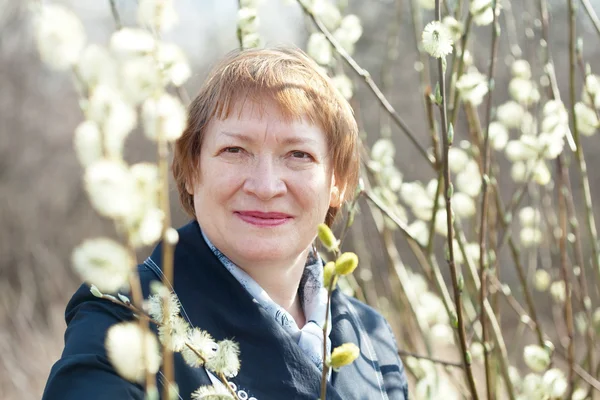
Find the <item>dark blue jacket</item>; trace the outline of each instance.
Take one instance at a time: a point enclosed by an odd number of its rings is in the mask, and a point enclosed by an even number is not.
[[[239,342],[241,353],[241,370],[232,381],[237,387],[258,400],[275,399],[318,399],[320,392],[321,373],[292,338],[276,321],[254,302],[249,294],[218,260],[202,238],[199,224],[192,222],[179,230],[179,241],[175,253],[174,289],[182,304],[182,314],[191,324],[207,331],[217,340],[229,338]],[[119,377],[108,360],[104,346],[105,335],[110,326],[121,321],[132,319],[132,314],[125,308],[92,296],[87,285],[82,285],[67,305],[66,320],[65,347],[61,358],[52,368],[43,396],[43,400],[99,399],[144,399],[143,388]],[[370,307],[336,290],[332,296],[332,331],[330,336],[333,348],[347,342],[354,342],[362,350],[359,358],[352,364],[333,372],[327,392],[327,399],[373,400],[377,399],[408,400],[406,378],[393,335],[385,319]],[[175,376],[182,399],[189,399],[191,393],[200,386],[211,384],[205,369],[188,367],[179,353],[175,355]],[[148,259],[138,267],[144,294],[148,295],[150,282],[162,278],[160,267],[161,251],[160,244]],[[161,377],[159,372],[158,381],[160,386]]]

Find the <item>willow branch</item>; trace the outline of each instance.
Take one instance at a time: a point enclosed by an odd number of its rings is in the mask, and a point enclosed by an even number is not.
[[[486,245],[488,198],[488,188],[490,169],[490,161],[491,155],[489,139],[489,128],[491,120],[493,85],[495,64],[497,52],[498,42],[499,27],[497,23],[497,10],[498,2],[493,0],[493,11],[491,56],[488,77],[489,94],[487,98],[486,115],[486,126],[483,147],[483,163],[481,211],[479,238],[479,247],[480,277],[481,282],[480,291],[480,308],[484,309],[484,303],[487,297],[487,267],[488,258],[486,255]],[[489,339],[488,335],[486,318],[484,313],[482,313],[481,321],[482,329],[482,335],[484,346],[484,359],[486,382],[486,389],[488,398],[492,397],[491,379],[492,381],[491,369],[487,344]]]
[[[236,28],[236,36],[238,40],[239,49],[242,50],[243,50],[243,35],[241,27],[239,23],[239,21]],[[241,0],[238,0],[238,9],[241,9],[242,7]]]
[[[515,400],[515,391],[509,373],[509,367],[508,354],[506,347],[498,321],[487,298],[484,303],[484,307],[481,313],[485,313],[489,321],[492,335],[492,339],[497,350],[498,350],[501,370],[510,400]],[[480,282],[477,270],[464,250],[465,236],[458,219],[454,223],[455,227],[456,239],[463,254],[467,268],[475,285],[476,290],[480,290]]]
[[[467,47],[469,37],[471,32],[472,20],[472,15],[470,11],[467,14],[467,18],[465,24],[465,31],[461,38],[461,50],[460,57],[457,63],[453,61],[452,66],[452,75],[454,81],[458,81],[464,72],[466,47]],[[458,91],[455,85],[452,85],[450,89],[451,90],[450,97],[450,103],[448,109],[451,115],[450,122],[454,125],[458,116],[459,102],[460,100]]]
[[[419,72],[422,93],[426,94],[425,98],[426,110],[430,111],[426,108],[429,107],[428,103],[427,93],[430,89],[429,81],[430,77],[429,58],[427,53],[422,48],[420,44],[421,34],[423,30],[421,11],[421,7],[418,0],[411,0],[408,2],[410,8],[412,25],[414,34],[414,42],[416,50],[419,55],[419,59],[422,66]]]
[[[566,207],[570,226],[574,236],[574,254],[576,263],[579,268],[579,284],[581,292],[580,301],[586,317],[587,322],[585,331],[587,352],[589,359],[590,371],[595,363],[594,335],[593,322],[591,308],[591,301],[588,290],[583,252],[581,243],[582,239],[574,203],[569,175],[565,172],[563,177],[564,181],[563,184],[566,189],[565,194]]]
[[[574,337],[573,316],[571,296],[572,296],[571,287],[568,269],[567,254],[567,237],[568,233],[567,224],[567,212],[566,191],[568,190],[566,184],[566,170],[564,164],[564,156],[560,155],[557,159],[558,187],[557,186],[559,211],[559,217],[561,232],[559,241],[561,276],[564,283],[565,291],[564,315],[566,323],[567,335],[567,360],[569,369],[568,380],[568,399],[574,388]]]
[[[356,212],[357,207],[357,203],[361,196],[363,195],[364,191],[360,190],[354,197],[350,205],[344,227],[339,240],[340,242],[339,247],[341,248],[343,244],[349,230],[354,221],[354,217]]]
[[[114,0],[109,0],[112,15],[115,22],[116,29],[119,30],[122,28],[122,24],[118,10]]]
[[[544,338],[539,321],[536,310],[527,279],[524,267],[520,259],[520,252],[510,231],[510,222],[508,218],[504,213],[504,206],[498,190],[494,190],[495,196],[496,207],[500,214],[499,218],[498,218],[504,230],[503,241],[505,238],[509,246],[510,252],[513,259],[520,285],[528,306],[528,310],[529,314],[535,323],[537,337],[539,345],[543,347]],[[500,248],[503,242],[499,243],[499,248]]]
[[[385,224],[378,223],[378,228],[390,262],[391,269],[398,280],[401,290],[408,301],[408,307],[411,316],[416,323],[420,331],[420,337],[424,339],[424,343],[426,347],[427,354],[431,354],[431,341],[426,335],[428,328],[426,321],[419,317],[418,311],[416,307],[418,303],[418,295],[410,283],[411,281],[404,264],[400,258],[400,254],[396,246],[391,230],[387,228]]]
[[[570,105],[571,125],[576,146],[575,156],[578,162],[580,173],[580,183],[584,196],[585,211],[587,216],[586,223],[592,249],[592,263],[597,279],[597,284],[600,284],[600,260],[599,262],[600,251],[598,247],[598,237],[596,228],[595,215],[594,217],[590,186],[586,163],[581,144],[579,132],[577,124],[577,117],[575,111],[575,80],[576,58],[576,42],[575,9],[574,0],[568,0],[569,18],[569,85]]]
[[[450,367],[463,368],[463,364],[459,362],[454,362],[442,360],[424,355],[398,350],[398,354],[401,356],[412,357],[419,359],[422,359],[430,361],[436,364],[440,364],[441,365]]]
[[[369,72],[362,68],[345,50],[333,36],[321,21],[313,13],[302,0],[297,0],[306,15],[308,15],[319,30],[324,35],[335,50],[354,71],[361,77],[378,100],[381,105],[386,111],[395,123],[405,134],[417,149],[421,155],[425,158],[430,166],[434,167],[434,162],[423,146],[418,141],[408,126],[399,115],[375,83],[372,78]]]
[[[132,303],[120,300],[111,295],[103,294],[98,297],[110,301],[115,304],[122,306],[132,311],[133,315],[139,319],[147,322],[145,323],[151,322],[157,326],[161,326],[164,324],[159,321],[151,317],[143,311],[141,307],[137,307]],[[186,341],[184,344],[199,358],[202,360],[202,365],[206,364],[207,360],[205,356],[189,342]],[[235,400],[240,400],[236,393],[231,391],[231,388],[227,380],[223,374],[218,374],[220,379],[226,387],[230,389],[230,391],[234,397]]]
[[[321,391],[320,399],[326,400],[327,380],[328,375],[327,348],[327,338],[328,322],[329,318],[330,308],[332,293],[337,282],[338,276],[334,273],[329,283],[326,313],[325,320],[323,326],[323,345],[322,349],[323,353],[322,368]]]
[[[598,34],[600,35],[600,20],[594,10],[589,0],[581,0],[582,3],[585,9],[595,28]]]
[[[128,250],[133,261],[131,270],[129,276],[129,281],[133,302],[133,306],[141,310],[143,305],[143,294],[139,275],[136,268],[137,264],[135,250],[128,238]],[[143,366],[145,377],[145,387],[146,393],[150,393],[152,389],[156,388],[156,379],[155,374],[151,373],[147,365],[147,353],[146,348],[147,344],[147,340],[142,340],[141,346],[142,356],[141,362]],[[150,332],[148,318],[139,318],[138,322],[144,339]]]
[[[434,282],[437,290],[441,297],[447,313],[453,318],[455,313],[452,305],[452,301],[440,270],[435,261],[433,255],[427,256],[424,252],[423,246],[408,232],[406,224],[402,221],[393,213],[375,196],[368,190],[365,193],[365,197],[370,201],[396,224],[405,237],[414,255],[424,270],[427,277]]]
[[[439,147],[439,139],[436,127],[432,101],[431,96],[431,90],[428,86],[425,92],[425,100],[428,124],[432,141],[433,154],[435,159],[435,165],[438,172],[436,192],[433,200],[431,221],[429,223],[429,232],[426,251],[429,257],[433,254],[433,240],[435,232],[435,222],[439,208],[439,204],[438,200],[441,194],[443,174],[441,167],[440,169],[441,161],[441,157]]]
[[[478,400],[478,396],[477,389],[471,366],[471,360],[466,339],[462,301],[462,289],[459,285],[458,278],[458,274],[454,258],[453,233],[453,215],[451,203],[451,181],[448,156],[452,138],[448,137],[449,130],[447,118],[446,97],[444,61],[441,57],[437,59],[438,68],[438,74],[440,82],[441,98],[440,109],[442,130],[443,156],[444,194],[445,198],[446,210],[447,239],[448,243],[448,265],[450,269],[455,305],[457,320],[457,326],[460,343],[464,369],[473,399]],[[435,10],[436,20],[441,22],[441,15],[440,0],[435,0]]]

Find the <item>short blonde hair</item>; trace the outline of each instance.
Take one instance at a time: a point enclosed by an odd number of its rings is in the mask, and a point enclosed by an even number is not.
[[[275,48],[234,51],[213,68],[199,93],[189,107],[188,126],[175,144],[172,168],[182,205],[187,213],[195,217],[193,196],[186,190],[186,186],[195,180],[198,175],[200,150],[205,129],[212,118],[225,119],[229,116],[236,102],[244,98],[260,103],[261,98],[275,101],[285,119],[293,120],[305,118],[325,131],[329,155],[332,161],[334,175],[343,200],[354,193],[357,185],[360,165],[359,156],[358,128],[350,105],[339,93],[323,70],[301,50],[293,48]],[[340,207],[329,207],[325,223],[331,226]]]

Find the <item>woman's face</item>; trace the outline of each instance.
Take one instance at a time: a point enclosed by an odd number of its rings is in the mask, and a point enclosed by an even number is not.
[[[338,192],[334,185],[332,166],[329,158],[325,134],[321,128],[306,121],[285,122],[276,105],[266,102],[260,106],[250,101],[237,103],[226,120],[215,119],[207,126],[200,153],[199,176],[187,190],[193,195],[197,219],[204,232],[214,245],[238,265],[295,263],[299,257],[304,257],[316,235],[317,225],[323,222],[330,205],[336,206],[339,199]]]

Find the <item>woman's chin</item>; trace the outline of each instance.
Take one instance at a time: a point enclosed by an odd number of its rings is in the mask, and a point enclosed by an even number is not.
[[[271,263],[280,261],[291,257],[290,248],[279,240],[274,239],[272,240],[255,240],[244,243],[239,242],[234,246],[234,250],[237,256],[236,258],[242,259],[246,262],[257,263]]]

